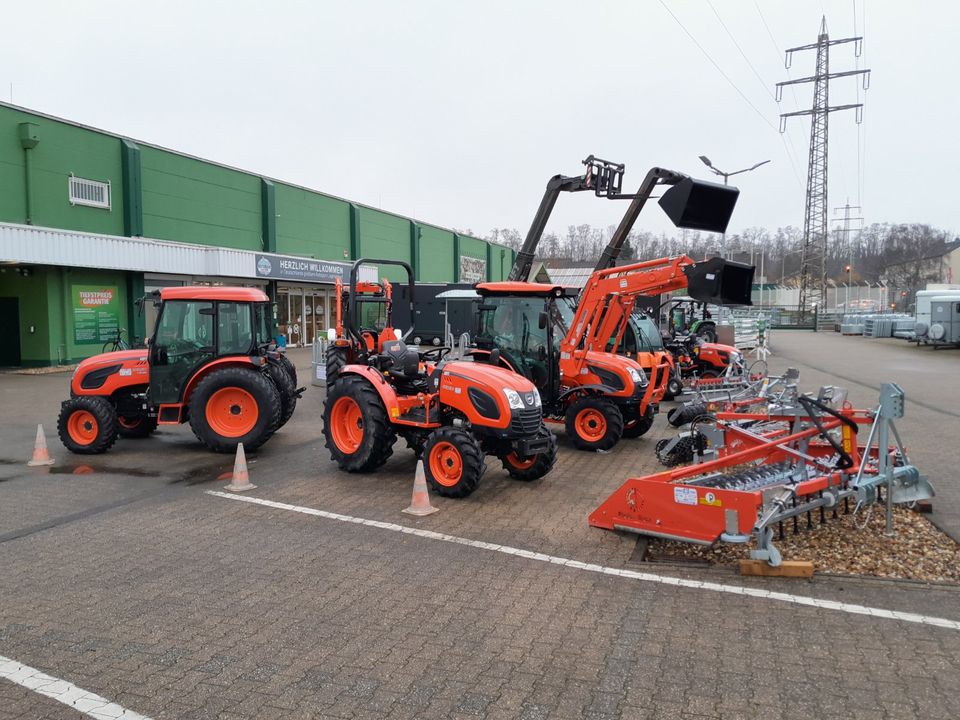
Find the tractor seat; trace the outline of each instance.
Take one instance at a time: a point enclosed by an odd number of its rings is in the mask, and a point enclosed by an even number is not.
[[[414,379],[420,375],[420,359],[418,351],[414,348],[408,347],[402,340],[395,340],[384,343],[381,357],[383,361],[381,366],[382,370],[387,370],[396,377],[404,379]]]

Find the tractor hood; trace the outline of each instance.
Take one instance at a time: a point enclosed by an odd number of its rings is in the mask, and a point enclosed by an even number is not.
[[[467,361],[452,361],[445,363],[442,367],[443,373],[453,373],[459,376],[470,380],[479,385],[486,385],[496,389],[510,389],[520,393],[531,393],[535,388],[534,384],[524,376],[502,367],[494,366],[486,363]]]
[[[683,270],[688,282],[688,294],[697,301],[720,305],[752,305],[751,296],[755,266],[725,260],[721,258],[711,258],[704,261],[685,266]]]
[[[147,360],[148,354],[148,349],[129,349],[118,351],[103,353],[88,358],[80,362],[77,369],[77,373],[82,373],[96,366],[114,364],[128,363]]]

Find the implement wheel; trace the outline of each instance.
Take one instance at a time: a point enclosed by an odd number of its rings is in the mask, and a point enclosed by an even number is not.
[[[338,463],[340,468],[349,472],[369,472],[381,466],[392,454],[396,436],[380,397],[368,381],[358,375],[346,374],[338,379],[328,390],[323,414],[325,445],[330,451],[332,460]]]
[[[623,434],[624,424],[621,412],[611,400],[597,396],[584,396],[570,405],[566,412],[565,423],[567,433],[576,448],[584,450],[609,450],[618,442]]]
[[[507,454],[500,457],[503,467],[512,478],[523,481],[530,481],[538,479],[550,472],[556,462],[557,445],[556,438],[550,430],[542,426],[538,432],[538,437],[549,438],[549,446],[547,450],[530,457],[522,459],[513,452]]]
[[[672,400],[674,399],[683,392],[683,385],[681,380],[672,374],[667,383],[664,396],[664,400]]]
[[[62,405],[58,421],[58,434],[65,447],[70,451],[77,454],[99,454],[107,451],[116,441],[118,434],[118,419],[114,406],[105,398],[93,396],[79,396],[70,399]]]
[[[216,452],[234,452],[240,442],[246,450],[256,449],[270,438],[280,424],[281,403],[279,394],[272,381],[258,371],[241,367],[228,367],[212,371],[203,378],[191,395],[189,401],[189,417],[191,428],[198,439],[210,449]]]
[[[646,411],[643,416],[639,416],[639,408],[637,408],[637,416],[628,419],[624,418],[623,437],[630,438],[637,438],[647,433],[652,426],[655,418],[655,413],[652,406],[648,406]]]
[[[484,455],[477,440],[467,431],[453,427],[444,427],[434,431],[428,436],[425,444],[423,457],[426,480],[433,491],[443,497],[460,498],[468,496],[477,488],[485,468]]]

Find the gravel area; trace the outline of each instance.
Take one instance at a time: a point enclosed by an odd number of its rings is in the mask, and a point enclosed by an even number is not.
[[[960,583],[960,546],[938,529],[922,515],[904,507],[894,507],[894,538],[884,537],[885,519],[883,505],[876,505],[868,516],[869,509],[857,515],[839,513],[835,520],[827,510],[825,523],[820,526],[818,513],[813,514],[814,530],[806,530],[806,516],[799,517],[799,532],[794,534],[791,520],[784,524],[785,538],[773,541],[785,560],[811,560],[817,572],[837,573],[938,582]],[[656,560],[683,559],[720,564],[733,564],[748,556],[753,544],[741,545],[717,543],[713,548],[673,541],[651,540],[646,558]]]

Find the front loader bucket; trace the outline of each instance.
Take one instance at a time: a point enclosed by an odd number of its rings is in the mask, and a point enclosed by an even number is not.
[[[712,258],[683,268],[688,280],[688,295],[698,301],[719,305],[752,305],[751,295],[755,266],[725,260],[721,258]]]
[[[721,233],[725,233],[740,192],[737,188],[691,178],[687,177],[665,191],[659,201],[661,207],[676,227]]]

